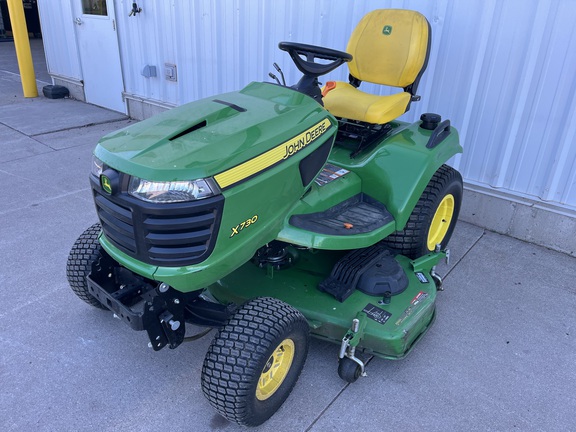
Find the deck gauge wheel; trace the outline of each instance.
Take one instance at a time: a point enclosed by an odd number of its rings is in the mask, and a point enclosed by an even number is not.
[[[362,373],[362,369],[360,365],[348,357],[344,357],[339,360],[338,369],[338,374],[340,378],[349,383],[353,383],[360,377]]]

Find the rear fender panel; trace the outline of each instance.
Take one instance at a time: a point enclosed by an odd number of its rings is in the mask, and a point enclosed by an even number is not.
[[[421,122],[411,124],[396,122],[392,133],[379,144],[370,151],[360,153],[356,158],[351,159],[349,150],[335,146],[328,161],[353,172],[362,180],[362,191],[385,204],[389,212],[394,216],[396,223],[396,230],[403,230],[418,200],[435,172],[453,156],[462,151],[457,130],[451,126],[450,134],[435,147],[431,149],[426,146],[433,132],[419,127]]]

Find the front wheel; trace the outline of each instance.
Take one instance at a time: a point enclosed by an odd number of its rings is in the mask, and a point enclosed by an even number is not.
[[[98,239],[101,229],[100,224],[94,224],[83,232],[76,241],[71,250],[67,261],[66,272],[67,277],[70,287],[79,298],[90,305],[102,309],[106,309],[89,291],[88,284],[86,279],[88,275],[92,270],[92,266],[102,257],[102,248]]]
[[[270,298],[256,298],[245,303],[228,321],[215,337],[209,348],[203,365],[201,380],[203,392],[213,407],[224,417],[241,425],[254,426],[260,425],[273,415],[287,398],[292,390],[303,368],[308,350],[308,324],[304,316],[296,309],[278,299]]]
[[[415,259],[433,251],[439,243],[443,250],[447,245],[451,237],[457,221],[462,201],[463,191],[463,182],[460,173],[456,170],[443,164],[433,176],[416,205],[404,229],[393,234],[386,238],[383,243],[410,258]]]

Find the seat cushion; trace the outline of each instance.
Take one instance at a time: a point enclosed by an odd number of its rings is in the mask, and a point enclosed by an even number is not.
[[[327,93],[323,98],[325,108],[335,116],[355,120],[376,124],[383,124],[393,120],[401,115],[405,112],[411,97],[408,92],[403,92],[388,96],[381,96],[369,94],[361,91],[349,84],[344,82],[336,82],[336,87]]]

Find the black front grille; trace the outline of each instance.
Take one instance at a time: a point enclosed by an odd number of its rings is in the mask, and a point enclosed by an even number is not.
[[[220,224],[224,200],[222,195],[191,202],[162,204],[148,203],[135,198],[122,191],[110,196],[103,192],[95,176],[91,180],[97,212],[105,236],[114,246],[135,259],[153,265],[176,267],[196,264],[205,260],[213,250]]]

